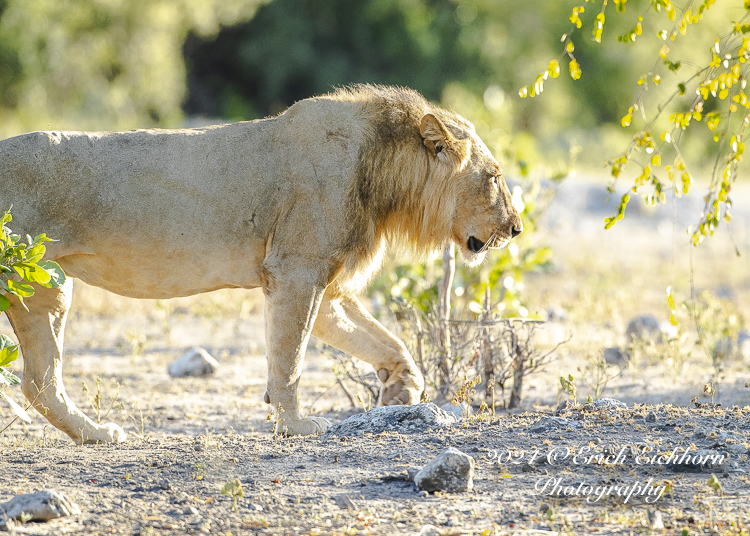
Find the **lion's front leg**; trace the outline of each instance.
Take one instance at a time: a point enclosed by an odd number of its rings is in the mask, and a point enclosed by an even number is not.
[[[265,318],[268,368],[267,393],[266,402],[271,404],[275,410],[282,409],[276,431],[288,435],[311,435],[324,432],[330,424],[326,419],[319,417],[301,417],[298,393],[298,386],[303,366],[304,355],[325,288],[317,274],[311,273],[304,274],[296,273],[290,278],[276,279],[272,289],[267,289],[265,308]]]
[[[36,286],[36,293],[28,302],[29,311],[25,310],[14,298],[12,305],[6,312],[21,345],[24,361],[24,369],[22,381],[22,391],[35,408],[54,426],[67,434],[78,444],[90,443],[119,442],[126,440],[126,435],[122,428],[114,423],[96,424],[82,412],[68,396],[63,385],[63,344],[66,319],[71,304],[73,283],[70,278],[60,288],[49,289]]]
[[[359,300],[353,297],[333,297],[326,293],[313,329],[313,334],[325,342],[343,351],[372,364],[384,386],[380,402],[384,405],[402,404],[409,405],[418,403],[424,388],[424,381],[420,371],[403,343],[393,335],[366,310]]]

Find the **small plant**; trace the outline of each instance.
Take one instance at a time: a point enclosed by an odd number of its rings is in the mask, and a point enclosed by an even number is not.
[[[85,381],[82,381],[82,389],[86,396],[92,409],[95,412],[97,423],[101,423],[102,419],[106,419],[109,414],[117,402],[120,392],[120,385],[117,381],[114,394],[109,396],[111,402],[103,415],[102,411],[104,400],[101,377],[96,377],[96,394],[92,393]]]
[[[714,402],[714,399],[715,391],[714,387],[713,382],[708,382],[710,383],[704,384],[703,389],[704,394],[711,397],[711,403],[713,406]]]
[[[575,384],[574,376],[569,374],[566,379],[563,375],[559,378],[562,390],[568,393],[571,397],[573,401],[573,405],[577,407],[577,388]]]
[[[707,482],[708,486],[712,488],[717,494],[723,493],[723,488],[717,476],[712,473],[709,478]]]
[[[153,409],[144,414],[144,412],[140,407],[138,402],[134,402],[131,407],[136,411],[129,411],[124,404],[119,404],[125,412],[129,420],[133,422],[139,431],[138,433],[131,432],[140,440],[145,441],[145,423],[154,411]]]
[[[597,400],[601,397],[609,382],[617,377],[622,373],[622,369],[614,373],[609,373],[609,365],[604,358],[602,352],[600,351],[593,354],[587,355],[587,362],[583,371],[584,377],[584,381],[593,392],[593,400]]]
[[[234,478],[223,485],[221,489],[221,494],[230,496],[233,501],[232,511],[238,511],[237,500],[239,498],[243,498],[244,494],[241,482],[238,478]]]
[[[0,312],[5,311],[12,306],[8,295],[14,296],[28,312],[24,299],[36,294],[32,283],[47,288],[56,288],[65,283],[65,274],[57,263],[43,260],[46,250],[44,243],[54,241],[42,233],[33,238],[27,234],[25,244],[19,234],[13,234],[7,225],[13,220],[9,208],[0,219]],[[0,394],[18,417],[27,422],[31,421],[26,411],[5,392],[6,387],[20,383],[18,378],[7,367],[19,357],[19,346],[5,335],[0,335]]]
[[[472,396],[476,394],[475,388],[481,381],[481,376],[477,375],[473,380],[468,380],[468,378],[464,376],[464,383],[457,389],[456,393],[451,400],[452,405],[456,406],[460,406],[461,404],[465,404],[464,412],[464,416],[467,420],[469,417]]]
[[[368,412],[372,407],[372,399],[370,394],[368,391],[368,398],[367,403],[365,403],[364,398],[360,392],[358,391],[356,396],[363,409],[364,412]]]
[[[278,439],[280,436],[282,431],[282,427],[284,420],[280,415],[285,411],[280,403],[279,403],[274,412],[273,406],[272,406],[266,419],[267,421],[271,421],[273,425],[272,431],[273,433],[274,439]]]
[[[194,465],[195,472],[194,473],[194,480],[198,481],[202,481],[204,479],[207,469],[206,463],[199,462]]]

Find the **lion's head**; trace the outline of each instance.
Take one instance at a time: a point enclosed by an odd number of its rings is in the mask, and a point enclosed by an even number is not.
[[[487,249],[503,247],[523,230],[521,219],[514,207],[499,164],[476,133],[473,125],[459,115],[429,103],[421,94],[405,88],[361,85],[341,89],[327,98],[337,101],[353,102],[362,105],[357,117],[363,121],[363,140],[354,177],[348,194],[346,239],[341,251],[348,282],[352,289],[360,288],[378,266],[387,244],[423,258],[441,249],[451,240],[458,244],[468,265],[476,265],[482,261]]]
[[[522,232],[523,226],[520,216],[512,203],[512,197],[504,178],[501,167],[482,141],[476,134],[472,125],[458,116],[450,116],[451,121],[447,124],[429,112],[421,118],[420,132],[430,157],[448,173],[455,205],[449,237],[460,247],[466,261],[471,265],[481,263],[488,248],[503,248],[514,237]]]

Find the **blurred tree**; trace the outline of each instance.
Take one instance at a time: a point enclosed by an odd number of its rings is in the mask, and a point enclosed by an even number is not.
[[[206,40],[194,35],[187,42],[185,53],[188,59],[190,96],[186,104],[186,112],[235,119],[247,119],[278,113],[297,100],[330,91],[333,87],[355,82],[364,82],[403,85],[419,90],[429,99],[439,100],[446,83],[457,80],[477,91],[483,91],[491,72],[489,61],[474,44],[462,42],[462,26],[456,22],[456,6],[451,0],[373,0],[358,2],[347,0],[277,0],[260,9],[254,18],[245,24],[223,30],[215,39]]]
[[[262,0],[0,0],[0,137],[40,128],[95,129],[128,128],[153,125],[175,125],[182,121],[181,103],[185,95],[185,72],[181,47],[189,31],[207,37],[217,32],[221,24],[231,24],[250,17]]]
[[[605,76],[590,79],[583,91],[569,84],[564,95],[533,107],[505,96],[514,95],[520,82],[531,75],[535,60],[551,55],[558,44],[558,35],[567,29],[566,6],[541,0],[529,0],[523,3],[472,0],[277,0],[259,9],[253,20],[221,31],[216,37],[190,36],[185,47],[189,76],[189,96],[185,106],[187,113],[232,119],[251,119],[277,113],[295,101],[353,82],[363,82],[406,85],[419,91],[432,100],[443,100],[445,88],[458,86],[474,98],[488,96],[503,115],[508,131],[527,131],[537,136],[557,137],[551,132],[577,127],[594,127],[599,121],[619,121],[619,111],[612,98],[625,98],[626,90],[617,82],[634,75],[630,63],[608,55],[600,59],[596,49],[581,53],[606,67]]]

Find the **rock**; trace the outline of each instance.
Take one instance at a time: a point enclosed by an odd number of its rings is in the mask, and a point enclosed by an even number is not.
[[[380,433],[384,431],[397,431],[401,433],[416,433],[423,432],[429,429],[437,429],[453,425],[456,421],[454,415],[446,412],[438,407],[433,403],[422,403],[417,405],[407,406],[387,406],[374,408],[367,412],[355,415],[329,428],[320,438],[326,439],[335,436],[358,436],[364,432],[371,433]]]
[[[219,366],[219,362],[204,349],[199,347],[193,347],[192,349],[173,362],[168,367],[168,371],[171,376],[176,377],[195,377],[211,375],[215,373]]]
[[[430,492],[439,491],[446,491],[451,493],[468,491],[473,488],[474,466],[474,458],[450,446],[421,469],[414,477],[414,481],[419,489]]]
[[[627,404],[615,399],[605,397],[584,405],[584,409],[596,411],[604,410],[623,409],[627,409]]]
[[[635,317],[630,320],[627,325],[625,334],[627,343],[638,342],[654,342],[659,343],[663,340],[661,328],[659,322],[655,316],[650,314],[643,314]]]
[[[444,411],[455,415],[456,420],[461,420],[466,414],[467,403],[463,402],[459,406],[455,406],[450,402],[448,402],[439,407]],[[470,415],[473,413],[471,408],[469,406],[468,413]]]
[[[31,521],[47,521],[58,518],[82,513],[78,506],[70,501],[65,495],[54,490],[48,489],[35,493],[17,495],[7,502],[0,504],[0,510],[4,515],[0,514],[0,525],[11,526],[7,520],[14,520],[26,522]]]
[[[443,533],[433,525],[428,524],[423,526],[419,532],[413,534],[412,536],[439,536]]]
[[[668,466],[673,472],[691,472],[714,471],[721,469],[727,458],[719,452],[705,449],[700,450],[691,450],[686,454],[682,451],[676,454],[676,461],[682,463],[669,463]]]
[[[727,451],[733,454],[738,455],[746,454],[750,451],[747,447],[742,444],[731,444],[726,446]]]
[[[607,347],[602,352],[604,361],[610,365],[623,365],[627,363],[628,359],[627,353],[622,350],[618,347]]]
[[[573,407],[569,400],[562,400],[558,405],[554,413],[557,415],[561,414],[572,409]]]
[[[530,432],[535,433],[543,433],[548,431],[553,428],[561,429],[567,429],[568,427],[575,428],[582,426],[580,422],[561,417],[544,416],[530,428]]]
[[[347,495],[340,495],[332,499],[333,503],[339,507],[339,508],[346,509],[356,510],[357,506],[355,502]]]
[[[657,416],[655,412],[654,411],[650,411],[645,417],[645,421],[653,423],[657,421]]]

